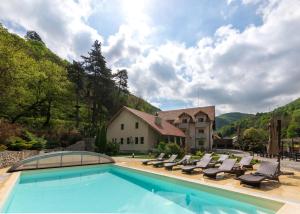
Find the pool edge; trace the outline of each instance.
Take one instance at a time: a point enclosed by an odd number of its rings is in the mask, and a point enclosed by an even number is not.
[[[108,165],[113,165],[127,169],[129,169],[160,176],[177,180],[188,183],[201,185],[221,190],[225,190],[232,193],[236,193],[256,198],[262,198],[262,199],[284,204],[277,210],[276,209],[276,214],[284,214],[295,213],[295,210],[300,210],[300,203],[282,199],[281,198],[271,197],[257,193],[249,192],[232,187],[224,186],[217,184],[206,183],[200,180],[189,178],[183,178],[179,176],[173,175],[169,175],[159,172],[155,172],[150,170],[146,170],[130,166],[126,166],[121,163],[114,163]],[[3,184],[0,188],[0,212],[1,212],[7,200],[20,177],[21,173],[20,171],[12,173],[8,178]]]
[[[13,189],[19,179],[21,172],[13,172],[15,173],[11,173],[11,174],[6,181],[5,180],[2,187],[1,185],[0,192],[0,211],[1,213],[3,208],[5,204],[5,203]]]
[[[272,201],[277,203],[281,203],[282,205],[281,207],[275,210],[277,214],[282,214],[295,213],[295,209],[299,209],[300,211],[300,203],[292,201],[285,200],[280,198],[272,197],[257,193],[250,192],[250,193],[244,190],[241,190],[237,188],[216,184],[206,183],[200,180],[196,180],[191,178],[183,178],[179,176],[166,174],[149,170],[145,170],[143,169],[130,166],[127,166],[121,163],[115,163],[114,165],[124,168],[152,174],[164,177],[178,180],[182,182],[190,183],[194,185],[196,184],[201,185],[220,190],[225,190],[229,192],[244,195],[245,197],[249,196],[258,199],[263,199],[267,201]]]

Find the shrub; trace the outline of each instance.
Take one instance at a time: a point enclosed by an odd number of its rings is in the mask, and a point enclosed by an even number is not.
[[[118,143],[108,142],[106,145],[106,154],[111,155],[117,155],[119,152],[119,145]]]
[[[162,141],[162,142],[159,143],[157,147],[157,152],[160,153],[165,153],[166,147],[166,143]]]
[[[174,143],[168,143],[167,145],[166,143],[165,152],[168,154],[179,154],[177,155],[182,156],[184,152],[183,151],[178,144]]]
[[[24,139],[27,140],[28,144],[31,144],[32,145],[30,149],[39,150],[41,150],[46,147],[45,146],[47,141],[42,137],[38,137],[32,133],[28,131],[25,131],[24,135]]]
[[[0,119],[0,144],[4,144],[4,145],[8,143],[8,139],[12,136],[21,136],[22,131],[22,127],[20,125],[16,124],[12,124],[4,120]]]
[[[202,151],[197,151],[196,154],[196,156],[199,156],[200,158],[206,153]]]
[[[7,148],[7,146],[1,144],[0,147],[0,152],[6,150]]]
[[[104,127],[98,129],[95,141],[95,145],[97,149],[97,152],[104,153],[105,153],[106,149],[106,143],[107,145],[106,138],[106,128]]]
[[[31,149],[32,145],[33,144],[31,144],[19,137],[13,136],[8,139],[8,147],[9,149],[18,151],[23,150]]]

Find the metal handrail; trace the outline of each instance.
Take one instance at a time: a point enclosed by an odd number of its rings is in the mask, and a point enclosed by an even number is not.
[[[83,161],[83,156],[85,155],[94,156],[98,156],[98,163],[91,163],[94,164],[101,164],[101,158],[107,159],[110,162],[104,162],[107,163],[115,163],[114,159],[111,158],[111,157],[104,154],[92,152],[84,151],[59,151],[55,152],[47,153],[30,157],[22,160],[14,164],[8,171],[9,172],[19,171],[24,170],[39,169],[39,160],[52,157],[59,156],[60,156],[60,161],[57,166],[53,167],[45,167],[48,168],[55,168],[64,167],[63,164],[63,156],[72,155],[81,155],[80,164],[75,165],[71,165],[71,166],[90,165],[92,164],[84,164]],[[24,169],[17,169],[21,166],[32,161],[37,161],[35,167]]]

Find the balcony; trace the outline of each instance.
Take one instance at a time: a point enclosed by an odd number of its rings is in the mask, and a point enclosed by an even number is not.
[[[190,126],[189,125],[188,123],[180,123],[178,126],[178,128],[182,129],[186,129]]]
[[[209,126],[209,122],[196,122],[195,125],[196,128],[204,128],[208,126]]]
[[[196,138],[199,139],[206,139],[206,137],[204,133],[196,133]]]

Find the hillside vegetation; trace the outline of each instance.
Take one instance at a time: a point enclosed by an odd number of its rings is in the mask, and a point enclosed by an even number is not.
[[[113,72],[107,66],[101,51],[101,44],[97,40],[92,47],[90,52],[79,61],[69,62],[61,58],[48,49],[37,33],[33,31],[28,31],[24,39],[18,36],[9,32],[0,24],[0,129],[5,127],[9,130],[10,124],[16,124],[37,134],[45,136],[46,138],[50,135],[49,140],[56,137],[56,143],[61,141],[62,133],[67,133],[72,136],[73,131],[76,135],[87,136],[95,136],[98,128],[106,125],[108,120],[124,105],[147,112],[153,113],[159,110],[144,100],[131,94],[128,90],[127,84],[128,74],[127,70],[120,70]],[[0,135],[0,144],[7,144],[9,136],[3,139]],[[7,130],[0,130],[0,133],[11,133]],[[17,135],[22,137],[22,133],[13,132]],[[9,123],[4,126],[3,123]]]
[[[272,117],[277,118],[282,120],[282,137],[284,138],[289,137],[287,138],[300,137],[300,97],[294,101],[288,104],[278,108],[271,112],[262,113],[258,113],[255,115],[249,115],[222,127],[218,131],[224,136],[232,136],[237,135],[237,131],[239,127],[241,132],[252,127],[254,128],[261,129],[267,131],[269,122]]]
[[[236,121],[240,120],[240,119],[252,116],[254,115],[250,114],[237,112],[230,112],[232,113],[227,113],[220,115],[216,117],[216,129],[218,130],[225,126],[235,122]]]

